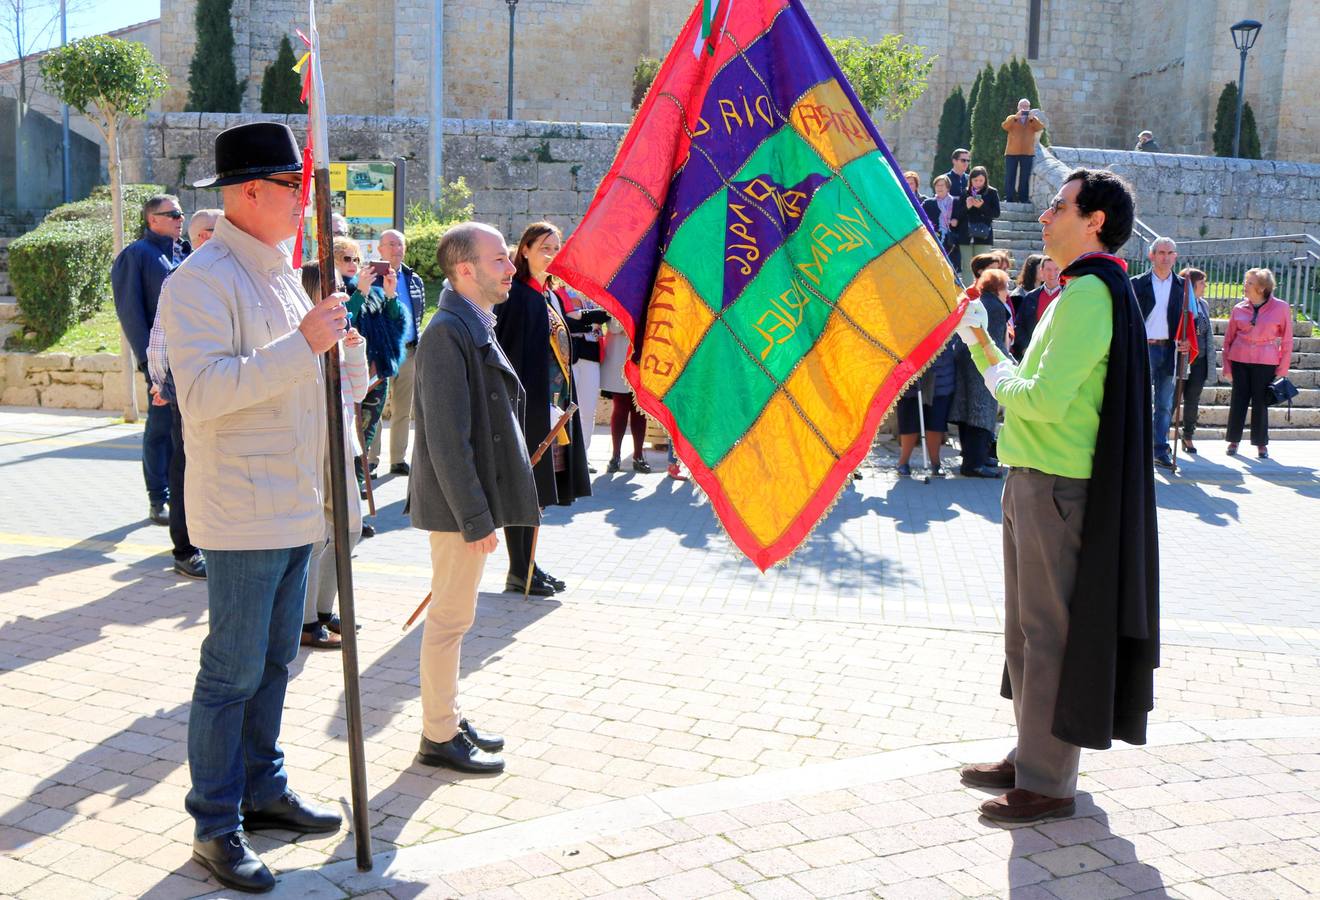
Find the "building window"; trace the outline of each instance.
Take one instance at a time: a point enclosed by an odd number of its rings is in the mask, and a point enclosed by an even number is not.
[[[1039,58],[1041,18],[1042,14],[1042,0],[1029,0],[1029,23],[1027,56],[1029,60],[1035,60]]]

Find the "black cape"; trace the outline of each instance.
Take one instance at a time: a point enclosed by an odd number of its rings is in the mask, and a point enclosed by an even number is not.
[[[496,306],[496,337],[523,385],[527,395],[524,435],[529,457],[550,432],[550,394],[549,367],[552,361],[546,297],[521,280],[515,278],[507,301]],[[565,471],[554,472],[553,451],[547,451],[533,470],[540,506],[569,505],[578,497],[591,496],[591,484],[582,429],[583,421],[594,422],[594,410],[576,413],[568,428],[570,440]],[[569,378],[570,397],[577,403],[576,387]],[[570,319],[566,321],[571,330],[577,323]]]
[[[1154,705],[1154,671],[1159,665],[1158,547],[1153,466],[1153,433],[1150,373],[1144,322],[1124,268],[1113,258],[1097,254],[1077,260],[1062,273],[1067,278],[1095,275],[1105,283],[1113,301],[1113,330],[1093,466],[1089,484],[1077,573],[1070,606],[1070,621],[1052,728],[1055,738],[1090,749],[1109,749],[1114,738],[1133,744],[1146,743],[1147,715]],[[1005,671],[1002,696],[1011,696]]]

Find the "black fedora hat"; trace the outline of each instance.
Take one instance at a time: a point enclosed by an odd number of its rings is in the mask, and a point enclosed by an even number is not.
[[[279,173],[302,172],[302,155],[293,132],[287,125],[271,122],[256,122],[226,129],[216,136],[214,148],[216,175],[193,183],[195,188],[211,188],[235,184]]]

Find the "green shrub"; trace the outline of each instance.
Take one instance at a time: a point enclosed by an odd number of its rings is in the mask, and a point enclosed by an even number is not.
[[[634,68],[632,78],[632,92],[631,105],[634,110],[638,109],[645,98],[655,78],[658,74],[661,64],[660,60],[643,55],[638,60]]]
[[[436,253],[440,238],[451,225],[471,219],[474,213],[472,194],[464,179],[460,178],[444,187],[439,211],[426,203],[416,203],[409,209],[405,219],[405,264],[415,271],[427,282],[441,280],[443,276],[436,261]]]
[[[42,340],[56,339],[75,324],[92,316],[110,297],[111,231],[108,224],[89,219],[47,221],[33,231],[15,240],[9,247],[9,272],[24,322]]]
[[[9,248],[9,273],[25,325],[37,334],[37,341],[57,340],[67,329],[93,315],[111,299],[109,272],[113,261],[112,214],[108,186],[96,187],[89,198],[55,208],[37,228],[14,241]],[[124,185],[126,243],[139,238],[143,224],[141,208],[146,199],[165,190],[159,185]]]

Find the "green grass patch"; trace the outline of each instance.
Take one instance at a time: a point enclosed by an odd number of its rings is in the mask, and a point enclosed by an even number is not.
[[[52,339],[35,338],[29,341],[22,338],[21,333],[12,334],[6,344],[6,349],[11,351],[65,353],[73,355],[88,355],[96,353],[118,353],[120,349],[120,328],[113,304],[108,304],[93,314],[89,319],[75,324],[59,337]]]

